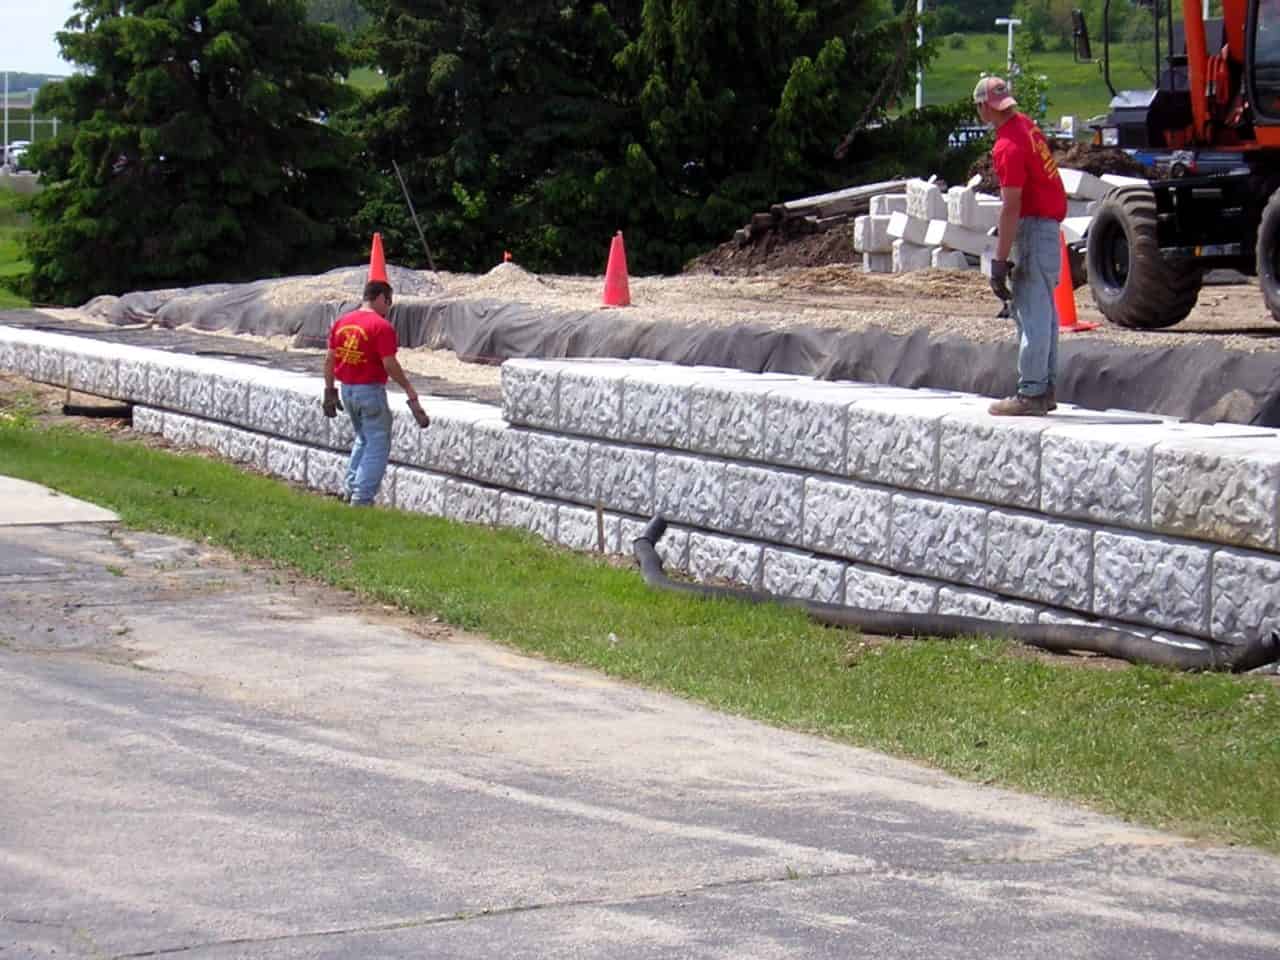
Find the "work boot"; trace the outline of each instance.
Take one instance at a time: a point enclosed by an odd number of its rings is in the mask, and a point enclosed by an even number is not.
[[[994,416],[1042,416],[1047,414],[1050,408],[1048,404],[1050,398],[1048,394],[1034,397],[1016,394],[1014,396],[997,401],[990,405],[989,413]]]

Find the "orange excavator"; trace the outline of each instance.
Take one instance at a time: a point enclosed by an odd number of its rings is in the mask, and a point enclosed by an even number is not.
[[[1206,271],[1229,267],[1257,277],[1270,315],[1280,321],[1280,3],[1275,0],[1222,0],[1222,18],[1205,19],[1200,0],[1181,0],[1181,22],[1175,22],[1176,5],[1162,10],[1159,0],[1139,0],[1153,15],[1155,90],[1116,90],[1111,81],[1110,5],[1105,3],[1103,73],[1113,97],[1108,115],[1094,124],[1096,144],[1129,150],[1153,168],[1149,183],[1115,186],[1098,204],[1087,235],[1086,262],[1090,288],[1099,310],[1112,322],[1126,327],[1152,329],[1169,327],[1185,318],[1195,305]],[[1077,59],[1092,59],[1087,27],[1080,11],[1073,11]]]

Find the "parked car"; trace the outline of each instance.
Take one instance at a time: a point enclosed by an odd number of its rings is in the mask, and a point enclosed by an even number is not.
[[[16,140],[9,143],[4,152],[4,166],[11,170],[19,170],[24,168],[23,159],[25,153],[30,145],[30,141],[22,140]]]

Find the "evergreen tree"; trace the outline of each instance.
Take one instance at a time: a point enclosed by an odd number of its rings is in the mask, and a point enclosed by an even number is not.
[[[351,180],[352,144],[325,120],[349,96],[338,80],[347,67],[335,28],[308,23],[303,0],[78,0],[74,15],[58,37],[64,58],[82,68],[73,77],[43,87],[37,107],[65,124],[58,138],[33,148],[33,160],[46,185],[33,202],[34,228],[28,244],[36,300],[79,303],[96,294],[215,281],[240,281],[323,268],[345,259],[344,236],[339,229],[359,202]]]

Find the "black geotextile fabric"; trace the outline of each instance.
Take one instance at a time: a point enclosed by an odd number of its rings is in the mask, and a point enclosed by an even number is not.
[[[776,328],[753,324],[689,325],[631,320],[625,308],[567,311],[491,299],[451,300],[440,297],[434,281],[412,271],[389,268],[398,293],[405,291],[390,313],[402,346],[452,350],[462,359],[495,364],[512,357],[631,357],[914,387],[933,387],[991,396],[1009,395],[1016,387],[1016,346],[1011,321],[992,320],[1008,326],[1008,338],[1001,342],[977,342],[954,336],[934,337],[924,327],[906,336],[883,329]],[[1085,333],[1061,336],[1057,398],[1092,409],[1121,408],[1207,422],[1222,421],[1280,427],[1280,364],[1274,351],[1237,352],[1203,340],[1187,346],[1146,347],[1121,344]],[[350,298],[295,302],[273,295],[280,280],[98,298],[83,309],[117,325],[147,321],[161,342],[192,330],[213,330],[256,335],[287,335],[297,347],[324,348],[332,320],[357,304],[364,275],[359,267],[327,274]]]

